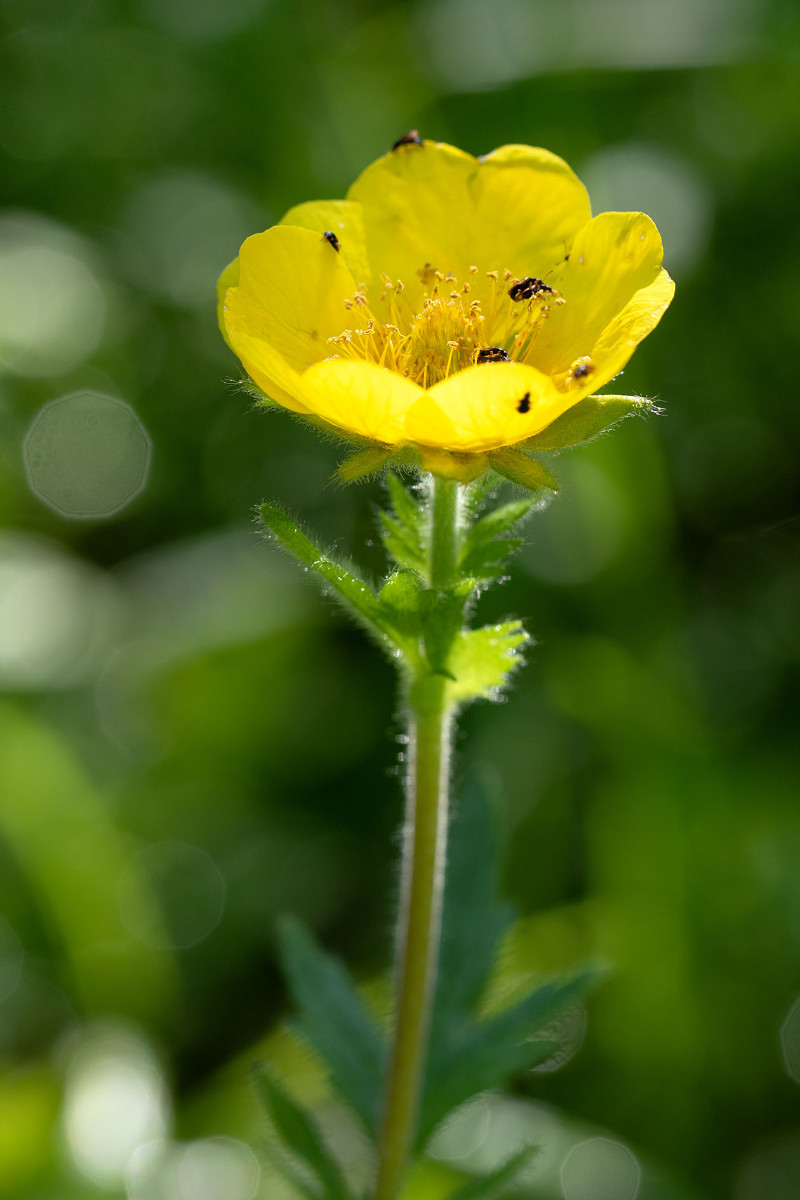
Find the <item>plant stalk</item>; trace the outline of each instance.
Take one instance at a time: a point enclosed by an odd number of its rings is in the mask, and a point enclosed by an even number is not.
[[[453,715],[446,702],[446,679],[430,674],[422,685],[410,688],[410,719],[409,766],[399,923],[396,1019],[385,1110],[381,1134],[375,1200],[398,1200],[415,1134],[427,1050],[438,963],[444,886],[448,816],[448,793]],[[455,581],[458,552],[458,483],[433,476],[431,487],[431,513],[429,583],[439,591]]]

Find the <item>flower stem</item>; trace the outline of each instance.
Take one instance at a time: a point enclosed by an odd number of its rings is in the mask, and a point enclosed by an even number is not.
[[[380,1149],[375,1200],[398,1200],[415,1134],[425,1064],[438,963],[444,885],[448,813],[448,792],[453,715],[446,701],[446,679],[439,674],[418,677],[410,691],[410,755],[399,923],[396,1020]],[[443,589],[454,582],[458,553],[458,483],[434,477],[431,484],[431,523],[429,581],[433,588]]]

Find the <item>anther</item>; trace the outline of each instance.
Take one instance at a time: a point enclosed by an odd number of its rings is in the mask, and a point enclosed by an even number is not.
[[[540,279],[533,277],[526,277],[515,284],[509,289],[508,294],[513,301],[524,300],[528,300],[541,293],[552,293],[554,290]]]
[[[475,361],[479,364],[498,362],[510,362],[511,360],[506,351],[500,347],[494,346],[479,350]]]
[[[524,415],[530,411],[531,404],[530,403],[530,392],[526,392],[522,398],[518,402],[516,408],[517,408],[517,412]]]
[[[322,234],[321,240],[326,241],[335,251],[340,252],[340,243],[338,238],[332,231],[328,230]]]
[[[391,148],[393,152],[404,146],[409,146],[411,145],[424,146],[423,140],[418,131],[415,129],[409,131],[396,140]]]

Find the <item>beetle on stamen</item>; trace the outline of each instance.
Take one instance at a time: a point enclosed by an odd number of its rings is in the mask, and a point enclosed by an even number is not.
[[[476,363],[481,364],[496,362],[510,362],[511,360],[508,354],[503,348],[496,346],[480,349],[477,354]]]
[[[540,279],[533,277],[527,277],[515,283],[508,291],[508,294],[513,301],[533,299],[532,298],[541,293],[553,293],[553,288],[546,284]]]

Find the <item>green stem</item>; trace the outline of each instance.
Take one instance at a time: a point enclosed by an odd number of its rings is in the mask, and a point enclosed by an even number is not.
[[[417,678],[410,692],[410,759],[399,928],[396,1020],[380,1149],[375,1200],[398,1200],[414,1138],[425,1067],[438,962],[443,899],[448,815],[448,792],[453,716],[446,702],[446,681],[442,676],[431,674]],[[429,580],[439,590],[454,582],[458,555],[458,483],[433,477],[431,488],[431,524]]]
[[[456,481],[432,475],[430,488],[431,502],[431,516],[429,570],[429,581],[432,588],[441,590],[451,585],[455,580],[458,557],[459,525],[459,486]]]

